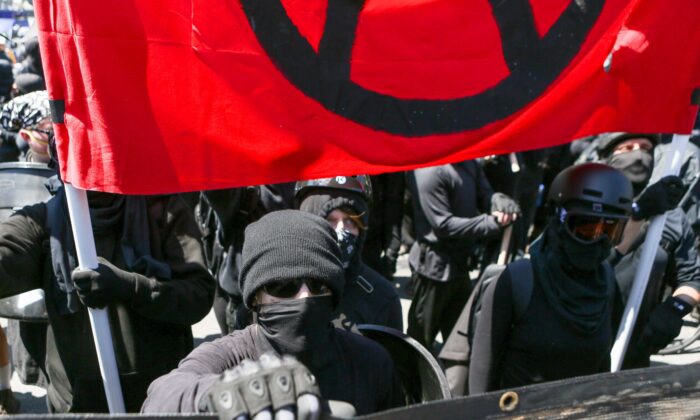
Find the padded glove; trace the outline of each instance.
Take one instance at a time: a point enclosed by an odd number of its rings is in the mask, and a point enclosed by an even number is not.
[[[508,214],[516,214],[520,215],[521,210],[517,202],[508,196],[504,194],[500,193],[494,193],[491,198],[491,213],[496,212],[500,212]]]
[[[678,297],[669,297],[653,311],[646,326],[645,327],[639,341],[640,347],[646,349],[653,354],[664,348],[671,343],[673,339],[679,335],[683,324],[682,319],[686,315],[692,310],[692,306]]]
[[[237,366],[224,372],[201,399],[198,405],[201,411],[217,413],[221,419],[254,418],[258,413],[268,412],[266,418],[276,418],[280,411],[287,411],[301,419],[318,419],[321,413],[320,392],[316,379],[305,366],[290,356],[278,357],[271,353],[264,353],[258,361],[244,360]]]
[[[657,182],[647,187],[638,198],[633,205],[632,216],[632,220],[641,220],[662,214],[677,207],[684,195],[686,190],[685,186],[682,181],[678,176],[666,176]]]
[[[98,257],[98,267],[93,270],[74,269],[71,276],[76,287],[79,298],[86,306],[93,308],[103,308],[109,304],[115,302],[130,302],[136,294],[137,282],[146,280],[145,278],[137,274],[120,269],[102,257]]]

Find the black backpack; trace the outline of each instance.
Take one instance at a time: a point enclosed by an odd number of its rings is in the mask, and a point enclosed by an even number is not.
[[[519,259],[507,265],[493,264],[487,266],[474,288],[458,320],[440,352],[439,357],[446,367],[445,371],[450,387],[453,396],[468,395],[468,369],[471,353],[472,343],[482,304],[483,295],[487,287],[501,276],[504,270],[508,270],[512,281],[512,300],[514,308],[515,318],[514,323],[520,320],[528,308],[532,294],[534,279],[531,263],[529,259]]]

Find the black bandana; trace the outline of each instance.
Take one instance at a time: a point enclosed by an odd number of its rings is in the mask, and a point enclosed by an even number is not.
[[[572,256],[562,255],[568,252],[563,250],[562,235],[569,235],[556,227],[558,222],[554,221],[549,224],[540,238],[534,242],[530,248],[533,269],[549,304],[559,314],[576,330],[584,334],[593,334],[598,330],[606,318],[606,314],[610,307],[614,285],[603,266],[604,260],[610,250],[609,244],[606,255],[600,258],[596,250],[594,260],[586,261],[589,265],[585,271],[579,269],[567,262]],[[598,247],[598,244],[580,245],[584,247]]]
[[[265,337],[279,354],[289,354],[299,358],[302,362],[314,364],[315,357],[324,353],[324,348],[331,339],[333,328],[331,321],[333,317],[334,305],[332,296],[315,296],[299,299],[286,300],[266,305],[261,305],[256,309],[257,319],[261,334]]]

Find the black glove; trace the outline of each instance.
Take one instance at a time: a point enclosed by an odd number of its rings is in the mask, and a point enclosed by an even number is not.
[[[639,340],[639,346],[653,354],[666,347],[673,339],[679,335],[683,324],[682,319],[686,315],[692,310],[692,305],[677,297],[669,297],[653,311],[646,326],[645,327]]]
[[[647,187],[638,198],[633,205],[632,220],[641,220],[662,214],[677,207],[684,195],[686,190],[685,186],[680,178],[676,176],[666,176],[657,182]]]
[[[141,280],[142,276],[118,268],[102,257],[98,257],[98,267],[93,270],[87,270],[75,269],[72,273],[72,279],[75,284],[79,298],[86,306],[94,308],[103,308],[109,304],[117,301],[126,302],[130,302],[136,294],[137,283]]]
[[[297,418],[318,418],[321,412],[320,391],[315,378],[306,367],[291,356],[285,356],[281,359],[271,353],[264,353],[258,361],[244,360],[237,366],[224,372],[216,383],[210,387],[198,404],[200,411],[217,413],[221,419],[251,418],[264,411],[270,412],[272,418],[280,410],[287,410],[294,414],[298,414]]]
[[[494,193],[491,198],[491,212],[500,212],[508,214],[520,214],[521,210],[517,202],[508,196],[504,194],[500,193]]]

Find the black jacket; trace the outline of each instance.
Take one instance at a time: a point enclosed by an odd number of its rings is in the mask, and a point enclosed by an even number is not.
[[[610,364],[609,353],[613,337],[611,322],[611,304],[599,329],[592,334],[583,334],[569,325],[548,303],[536,272],[529,307],[517,321],[513,317],[512,279],[507,269],[500,277],[489,285],[484,293],[480,315],[475,330],[469,367],[469,394],[471,395],[508,388],[609,371]]]
[[[307,366],[317,378],[323,399],[344,401],[352,404],[359,415],[381,411],[401,405],[401,396],[396,379],[393,362],[388,354],[382,347],[368,339],[336,328],[331,347],[323,354],[324,362],[317,368]],[[265,352],[274,352],[273,348],[257,330],[258,326],[254,324],[243,330],[239,330],[212,342],[202,344],[183,360],[178,368],[153,382],[148,391],[148,396],[142,408],[143,413],[187,413],[198,412],[200,401],[225,370],[235,367],[244,359],[256,360]]]
[[[407,184],[411,192],[413,205],[416,240],[411,249],[409,257],[409,264],[414,272],[436,281],[447,281],[459,278],[466,278],[468,270],[468,259],[472,254],[476,243],[481,239],[498,234],[501,230],[494,217],[489,214],[491,198],[493,191],[486,178],[480,165],[473,161],[463,162],[415,170],[407,175]]]
[[[648,321],[651,313],[663,299],[665,288],[675,289],[681,286],[689,286],[700,291],[700,270],[697,259],[697,250],[695,246],[695,236],[682,210],[677,208],[667,213],[667,219],[663,230],[661,242],[658,248],[636,324],[625,359],[624,368],[649,367],[649,355],[634,346]],[[640,262],[643,242],[646,236],[646,225],[631,250],[625,255],[611,261],[615,270],[615,274],[621,297],[618,301],[618,307],[615,313],[621,316],[632,288],[634,277]],[[616,318],[616,325],[621,321]]]
[[[153,279],[150,290],[139,293],[134,302],[107,306],[117,361],[127,411],[137,411],[145,397],[148,384],[154,379],[172,369],[192,348],[191,325],[203,318],[209,311],[213,299],[214,283],[204,264],[199,238],[200,234],[189,209],[179,196],[163,196],[148,199],[151,255],[156,259],[167,263],[171,269],[170,280]],[[60,314],[50,292],[55,281],[48,246],[48,233],[45,227],[47,204],[41,203],[21,209],[0,225],[0,296],[7,296],[42,287],[46,292],[46,302],[49,319],[46,366],[49,378],[48,398],[57,412],[108,412],[87,311],[82,305],[77,313],[66,315]],[[114,255],[116,236],[97,235],[95,239],[98,256],[104,256],[117,266],[123,264],[122,260]]]
[[[382,325],[403,331],[403,321],[400,300],[396,291],[390,283],[375,271],[358,260],[359,270],[350,269],[340,304],[336,312],[336,317],[333,322],[336,327],[351,330],[355,325],[366,324]]]

